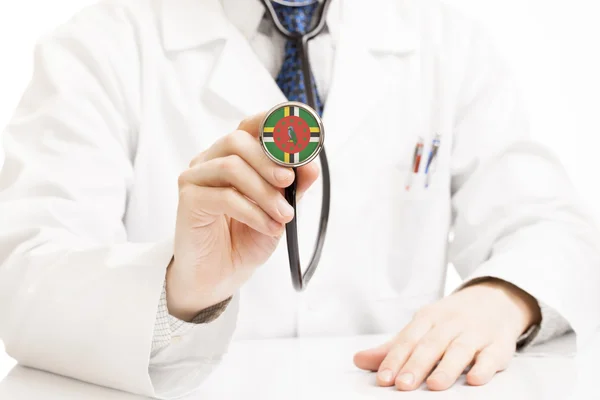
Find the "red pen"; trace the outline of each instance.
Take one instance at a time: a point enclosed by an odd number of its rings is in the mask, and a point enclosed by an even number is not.
[[[415,149],[413,154],[412,167],[408,174],[405,188],[406,188],[407,192],[411,187],[413,175],[418,174],[421,160],[423,152],[424,142],[423,138],[420,136],[416,144]]]

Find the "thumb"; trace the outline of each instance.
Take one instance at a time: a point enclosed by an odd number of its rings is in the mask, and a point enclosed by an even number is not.
[[[354,359],[354,364],[359,368],[364,370],[377,371],[381,363],[387,355],[393,345],[393,341],[390,340],[377,347],[361,351],[355,354]]]

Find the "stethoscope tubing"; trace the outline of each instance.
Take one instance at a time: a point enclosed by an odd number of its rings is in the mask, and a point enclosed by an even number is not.
[[[323,194],[319,227],[315,248],[308,266],[303,274],[300,261],[300,254],[298,242],[297,216],[296,209],[297,179],[285,190],[285,198],[295,210],[294,217],[286,226],[286,237],[288,249],[288,256],[293,287],[297,291],[304,291],[315,272],[322,254],[329,219],[330,201],[330,176],[328,163],[324,147],[318,155],[321,163],[322,183]],[[315,37],[323,30],[330,0],[325,0],[317,13],[317,24],[308,33],[301,35],[289,32],[278,19],[270,0],[263,0],[265,7],[268,11],[278,32],[287,39],[296,41],[302,64],[302,73],[305,84],[308,105],[316,111],[317,107],[316,94],[313,90],[313,82],[308,51],[308,42]],[[293,168],[294,172],[297,177],[297,169]]]

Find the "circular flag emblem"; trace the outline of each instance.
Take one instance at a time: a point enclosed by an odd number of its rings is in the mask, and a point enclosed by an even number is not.
[[[297,167],[308,163],[318,155],[323,145],[324,134],[322,123],[317,113],[311,108],[303,103],[293,102],[286,102],[275,107],[268,112],[261,126],[261,142],[266,154],[277,164],[289,167]]]

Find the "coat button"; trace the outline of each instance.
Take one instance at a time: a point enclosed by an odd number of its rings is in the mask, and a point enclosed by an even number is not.
[[[177,344],[181,342],[182,341],[182,337],[180,336],[173,336],[171,339],[171,344]]]

